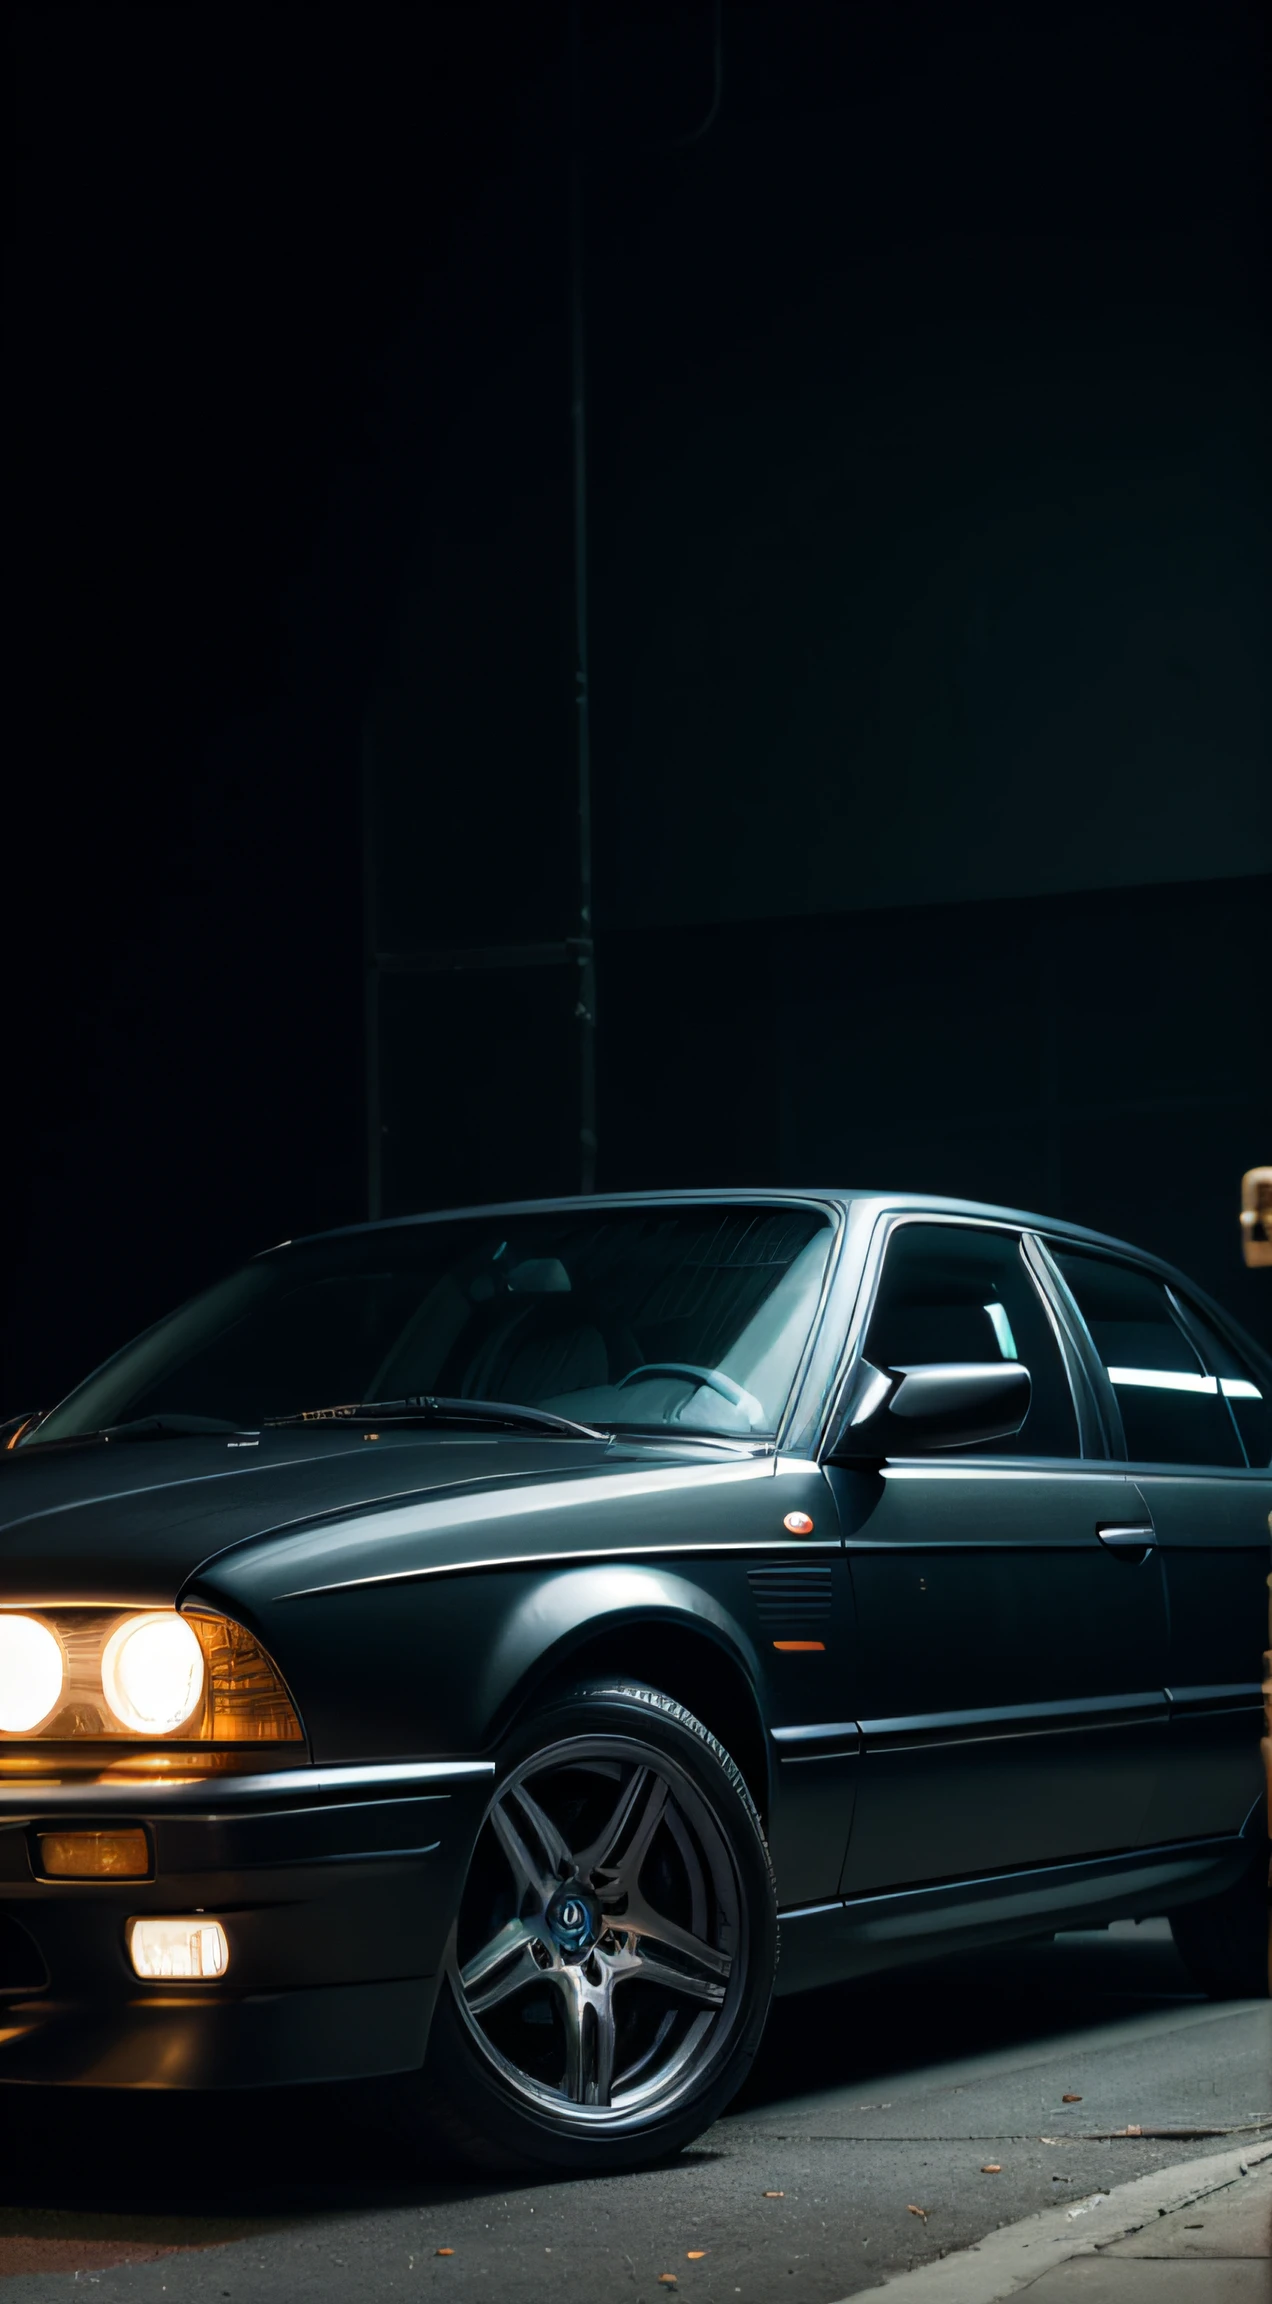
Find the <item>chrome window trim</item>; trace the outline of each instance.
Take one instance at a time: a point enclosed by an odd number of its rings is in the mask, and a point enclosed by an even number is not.
[[[1064,1308],[1051,1283],[1050,1261],[1042,1252],[1038,1235],[1028,1231],[1022,1233],[1022,1255],[1046,1311],[1066,1372],[1076,1416],[1080,1459],[1106,1460],[1109,1456],[1108,1435],[1100,1413],[1099,1400],[1089,1380],[1089,1373],[1078,1339],[1073,1335],[1063,1315]]]
[[[1028,1235],[1036,1264],[1045,1277],[1049,1294],[1054,1298],[1058,1314],[1068,1329],[1096,1414],[1097,1435],[1104,1443],[1102,1450],[1090,1452],[1093,1459],[1123,1463],[1127,1461],[1125,1435],[1116,1395],[1081,1311],[1056,1260],[1051,1240],[1039,1231]]]
[[[776,1421],[773,1444],[779,1453],[799,1453],[798,1444],[791,1436],[828,1322],[829,1311],[849,1230],[851,1203],[831,1202],[812,1196],[799,1204],[817,1208],[831,1217],[831,1233],[818,1300],[801,1355],[782,1409]]]

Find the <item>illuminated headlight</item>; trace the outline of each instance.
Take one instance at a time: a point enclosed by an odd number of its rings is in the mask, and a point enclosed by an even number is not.
[[[112,1712],[123,1725],[137,1733],[156,1735],[170,1734],[189,1718],[201,1701],[204,1683],[204,1663],[201,1645],[190,1625],[174,1612],[157,1612],[125,1620],[111,1635],[102,1653],[102,1688]]]
[[[44,1624],[30,1616],[5,1614],[0,1617],[0,1730],[21,1733],[34,1729],[51,1714],[61,1697],[65,1670],[63,1650],[55,1634]]]
[[[0,1777],[5,1771],[4,1748],[28,1738],[42,1742],[140,1740],[153,1744],[302,1745],[305,1733],[286,1683],[254,1635],[228,1617],[207,1609],[156,1608],[129,1610],[96,1601],[77,1605],[42,1604],[30,1614],[0,1606]]]

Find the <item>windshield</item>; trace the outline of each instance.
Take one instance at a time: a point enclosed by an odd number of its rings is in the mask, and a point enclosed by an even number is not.
[[[36,1428],[22,1446],[79,1436],[144,1417],[219,1419],[241,1428],[318,1409],[431,1395],[526,1404],[598,1427],[677,1429],[728,1436],[774,1436],[815,1316],[832,1233],[829,1218],[810,1208],[719,1205],[570,1210],[400,1225],[303,1242],[267,1252],[161,1322],[92,1375]]]

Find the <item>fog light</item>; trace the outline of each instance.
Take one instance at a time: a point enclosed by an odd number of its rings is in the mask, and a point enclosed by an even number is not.
[[[145,1832],[138,1827],[112,1831],[42,1832],[37,1835],[40,1857],[40,1869],[44,1877],[73,1879],[146,1877],[150,1870],[149,1851]]]
[[[221,1923],[196,1916],[132,1919],[128,1926],[128,1947],[135,1973],[145,1980],[189,1979],[215,1980],[225,1974],[228,1963],[228,1942]]]

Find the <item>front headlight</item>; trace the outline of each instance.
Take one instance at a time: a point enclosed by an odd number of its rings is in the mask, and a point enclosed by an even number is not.
[[[102,1652],[101,1677],[106,1701],[118,1721],[135,1733],[160,1736],[172,1733],[191,1717],[203,1695],[205,1677],[203,1652],[193,1628],[177,1613],[166,1610],[124,1620],[109,1637]]]
[[[233,1745],[304,1744],[304,1731],[283,1677],[252,1634],[231,1619],[205,1611],[131,1610],[91,1605],[76,1608],[46,1607],[20,1612],[0,1609],[0,1747],[22,1738],[40,1742],[95,1741]]]
[[[37,1618],[26,1615],[0,1615],[0,1731],[21,1734],[38,1727],[54,1711],[62,1692],[65,1674],[63,1650],[54,1632]]]

